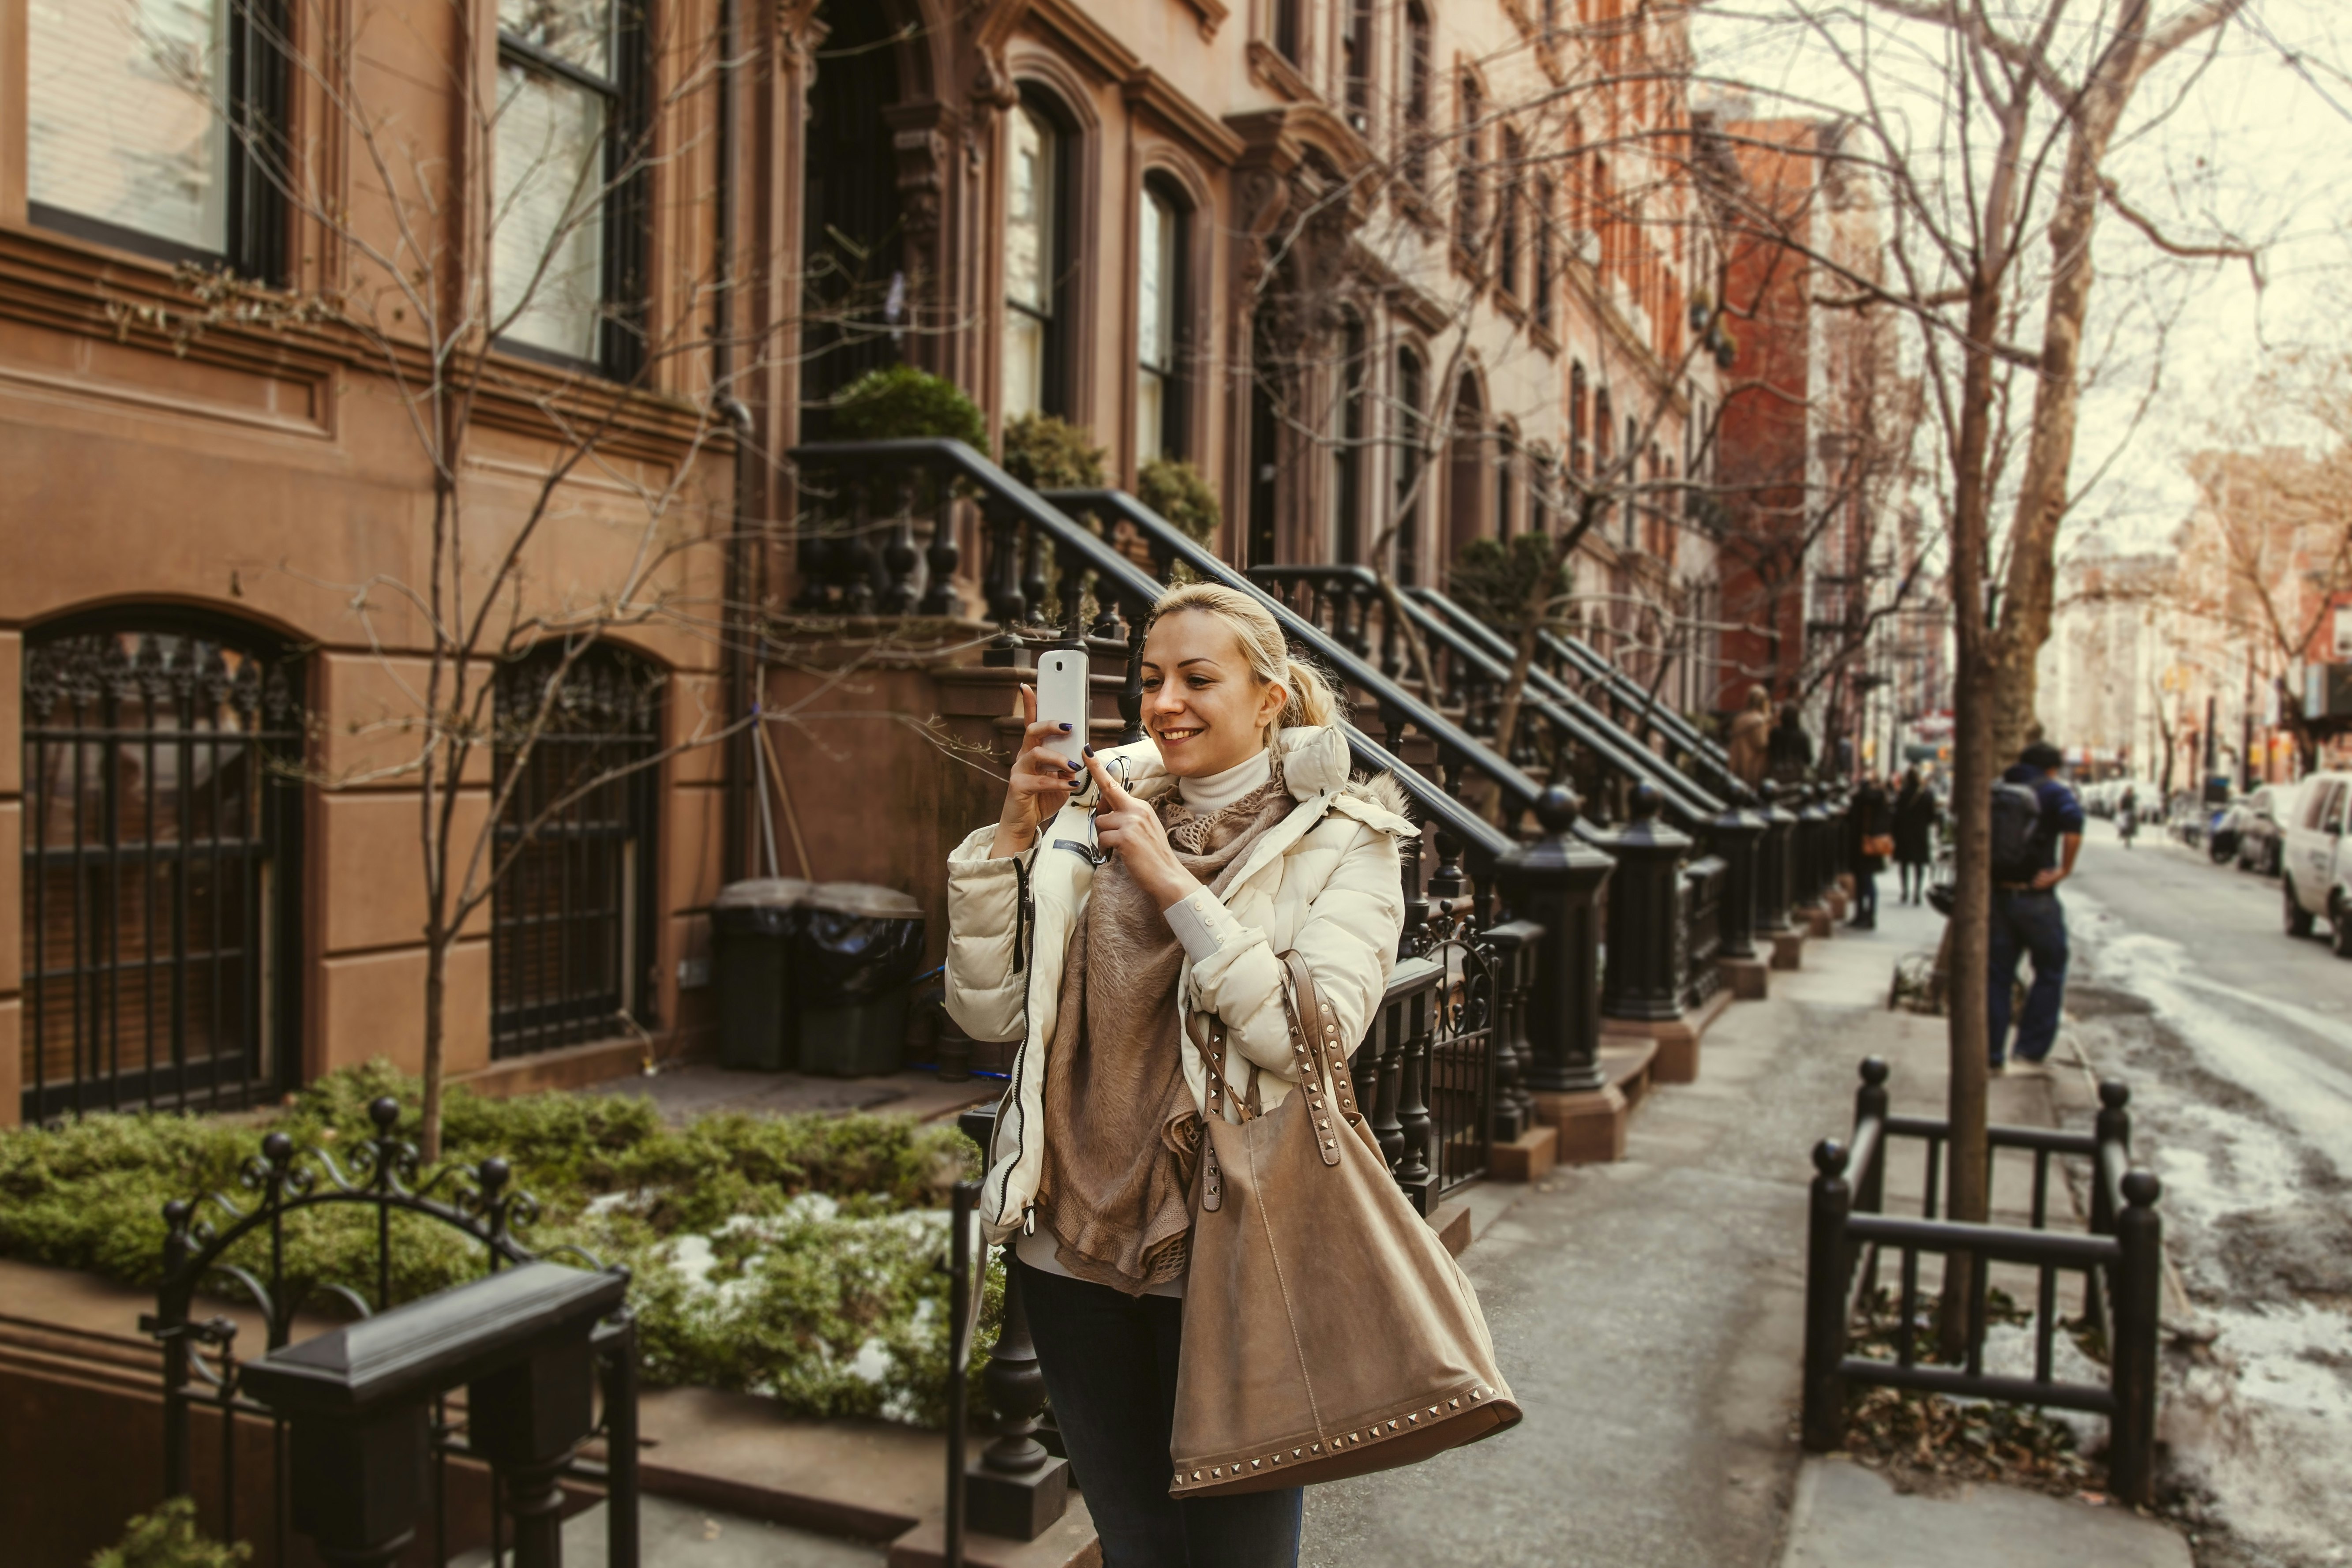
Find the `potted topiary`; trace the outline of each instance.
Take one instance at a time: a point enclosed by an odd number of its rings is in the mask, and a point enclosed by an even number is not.
[[[835,399],[830,411],[833,436],[846,440],[944,437],[962,440],[976,450],[986,450],[985,421],[976,403],[951,381],[909,365],[898,364],[872,371],[854,383]]]
[[[1200,470],[1189,460],[1161,456],[1144,462],[1138,473],[1137,498],[1201,546],[1212,548],[1221,521],[1221,509],[1217,495]]]
[[[1090,431],[1055,416],[1030,414],[1009,419],[1003,427],[1001,462],[1006,472],[1018,481],[1037,490],[1099,488],[1105,483],[1104,449],[1092,445]]]

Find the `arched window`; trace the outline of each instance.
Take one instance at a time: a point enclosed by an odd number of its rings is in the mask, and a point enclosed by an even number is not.
[[[1181,357],[1188,299],[1189,212],[1170,184],[1157,178],[1146,182],[1142,194],[1137,245],[1139,315],[1138,332],[1137,460],[1140,463],[1162,456],[1183,456],[1185,442]]]
[[[1495,509],[1496,534],[1499,541],[1507,543],[1513,535],[1517,496],[1514,479],[1519,458],[1516,433],[1506,427],[1497,431],[1495,439]]]
[[[1417,582],[1421,501],[1416,490],[1422,469],[1425,392],[1423,368],[1419,355],[1410,347],[1400,347],[1397,353],[1393,440],[1397,449],[1395,500],[1397,513],[1394,542],[1394,573],[1400,581],[1409,584]]]
[[[1332,538],[1335,560],[1342,563],[1358,563],[1361,552],[1363,448],[1368,432],[1366,428],[1367,332],[1362,320],[1351,311],[1346,317],[1339,336],[1339,388],[1332,478],[1333,514]]]
[[[546,646],[500,669],[496,694],[495,775],[506,804],[496,833],[499,854],[514,858],[492,897],[492,1056],[518,1056],[634,1032],[655,1023],[652,966],[657,915],[656,829],[660,671],[641,659],[600,642],[565,665],[565,648]]]
[[[1005,245],[1006,310],[1002,393],[1003,412],[1007,418],[1031,413],[1066,414],[1066,288],[1070,250],[1067,217],[1069,137],[1041,95],[1027,90],[1009,118],[1011,152]]]
[[[292,650],[256,629],[161,612],[90,616],[26,634],[24,668],[23,1020],[21,1120],[28,1125],[89,1110],[147,1107],[212,1110],[274,1100],[297,1081],[291,1025],[299,957],[296,867],[302,788],[289,773],[303,760],[303,667]]]

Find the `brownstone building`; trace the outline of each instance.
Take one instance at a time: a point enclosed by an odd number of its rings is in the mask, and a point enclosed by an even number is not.
[[[1192,460],[1223,500],[1222,552],[1238,563],[1376,561],[1405,582],[1437,583],[1467,542],[1558,527],[1571,485],[1622,458],[1642,486],[1580,563],[1590,624],[1675,670],[1669,694],[1711,690],[1711,647],[1642,627],[1702,621],[1713,551],[1675,521],[1674,485],[1701,478],[1716,372],[1690,321],[1717,263],[1682,172],[1681,22],[1622,0],[194,0],[170,8],[0,0],[0,1120],[113,1104],[235,1104],[373,1055],[419,1061],[432,891],[419,835],[446,816],[448,877],[486,895],[446,948],[446,1062],[488,1088],[582,1079],[695,1044],[716,890],[757,866],[750,702],[815,704],[775,735],[813,874],[895,883],[935,903],[936,845],[987,792],[901,721],[946,712],[987,737],[1008,693],[969,668],[982,603],[965,550],[951,614],[886,628],[793,623],[793,445],[824,433],[826,400],[866,369],[902,359],[955,381],[987,414],[1056,413],[1090,430],[1121,486],[1155,456]],[[880,636],[894,649],[817,700],[790,652]],[[467,769],[456,791],[425,764],[464,736]],[[559,723],[514,740],[563,669]]]

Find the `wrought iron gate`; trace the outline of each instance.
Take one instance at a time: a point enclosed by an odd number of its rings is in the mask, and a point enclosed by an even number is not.
[[[651,962],[657,876],[653,852],[657,787],[659,672],[614,648],[601,646],[588,649],[562,675],[543,721],[537,716],[562,657],[553,649],[521,659],[500,672],[498,694],[497,778],[501,792],[512,782],[498,827],[497,853],[514,858],[494,889],[492,903],[493,1055],[512,1057],[620,1035],[655,1021]]]
[[[94,1110],[159,1106],[207,1110],[239,1106],[282,1092],[295,1062],[287,1034],[297,975],[295,850],[301,790],[292,770],[302,752],[301,665],[284,649],[252,633],[152,616],[89,621],[27,637],[24,682],[25,832],[22,903],[26,1019],[21,1117],[29,1124]]]

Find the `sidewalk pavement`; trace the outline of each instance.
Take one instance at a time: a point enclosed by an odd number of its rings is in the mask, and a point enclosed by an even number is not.
[[[1773,973],[1770,1000],[1734,1005],[1706,1036],[1697,1083],[1654,1089],[1636,1113],[1623,1162],[1558,1170],[1528,1188],[1481,1190],[1473,1207],[1477,1237],[1463,1260],[1485,1306],[1505,1373],[1528,1415],[1516,1431],[1412,1468],[1309,1489],[1302,1563],[1313,1568],[1370,1568],[1432,1562],[1573,1568],[1821,1568],[1944,1562],[1933,1553],[1965,1544],[1969,1562],[2073,1568],[2084,1562],[2185,1568],[2189,1555],[2174,1531],[2127,1513],[1998,1487],[1966,1488],[1950,1496],[1901,1495],[1874,1473],[1842,1458],[1805,1459],[1796,1444],[1809,1151],[1821,1136],[1849,1134],[1857,1062],[1873,1054],[1888,1058],[1896,1109],[1939,1114],[1945,1081],[1945,1021],[1885,1008],[1895,959],[1936,943],[1941,918],[1883,898],[1879,930],[1807,942],[1801,970]],[[2086,1095],[2081,1085],[2008,1079],[1991,1086],[1994,1121],[2053,1124],[2053,1095]],[[2001,1170],[1996,1208],[2024,1204]],[[1890,1210],[1905,1182],[1890,1170]]]

